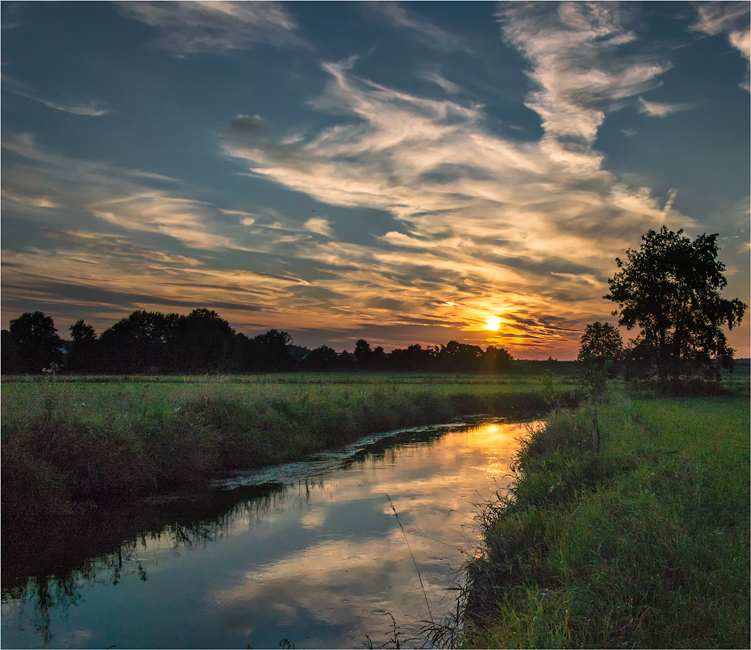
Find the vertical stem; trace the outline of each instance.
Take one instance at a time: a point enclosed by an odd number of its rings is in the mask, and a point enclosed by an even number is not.
[[[597,414],[596,405],[594,402],[592,405],[592,425],[593,447],[593,452],[598,455],[600,448],[600,437]]]

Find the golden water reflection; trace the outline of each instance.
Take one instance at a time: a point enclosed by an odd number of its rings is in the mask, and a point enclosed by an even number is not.
[[[473,555],[479,542],[475,506],[503,491],[511,480],[509,467],[528,425],[497,422],[449,430],[445,434],[360,454],[354,462],[311,479],[299,481],[263,498],[263,507],[238,507],[210,534],[189,545],[176,543],[175,528],[144,536],[133,555],[148,576],[147,581],[126,575],[115,588],[95,582],[84,586],[78,604],[54,620],[55,634],[51,646],[226,647],[277,647],[284,637],[298,647],[366,647],[368,635],[377,647],[390,639],[392,614],[404,637],[415,636],[429,615],[405,535],[420,571],[433,618],[437,621],[454,608],[456,592],[449,589],[459,581],[465,557]],[[18,632],[18,611],[3,604],[3,646],[18,647],[36,645],[28,629]],[[399,514],[404,534],[393,514],[387,494]]]
[[[478,541],[475,505],[504,490],[511,479],[509,465],[518,447],[518,438],[526,433],[525,425],[496,423],[447,434],[433,444],[418,444],[395,448],[381,457],[366,457],[361,463],[328,477],[323,487],[311,489],[311,497],[297,517],[310,542],[305,548],[288,553],[272,562],[250,568],[233,583],[211,592],[217,607],[234,618],[245,608],[260,602],[283,603],[275,611],[292,629],[302,618],[347,630],[339,639],[306,637],[297,645],[363,646],[366,632],[374,639],[388,630],[391,612],[404,632],[415,634],[429,616],[412,559],[386,495],[390,497],[398,512],[420,571],[434,618],[438,619],[452,609],[455,593],[446,589],[458,581],[465,556],[474,554]]]

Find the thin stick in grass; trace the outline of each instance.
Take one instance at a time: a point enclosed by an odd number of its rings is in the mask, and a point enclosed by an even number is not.
[[[407,538],[405,530],[399,518],[398,513],[395,508],[395,507],[388,494],[387,493],[387,498],[396,517],[396,519],[401,529],[414,564],[425,600],[430,618],[431,621],[434,625],[432,614],[427,596],[421,576],[420,571],[415,559]]]

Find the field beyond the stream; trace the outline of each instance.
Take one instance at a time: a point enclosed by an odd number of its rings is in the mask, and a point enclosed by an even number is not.
[[[460,415],[487,414],[509,417],[529,417],[545,412],[552,403],[576,403],[578,397],[572,363],[532,365],[510,375],[465,375],[373,373],[301,373],[254,375],[90,377],[5,377],[2,384],[2,496],[4,521],[18,517],[44,519],[75,510],[81,503],[135,495],[187,483],[195,483],[233,471],[299,460],[319,451],[343,446],[366,435],[406,427],[448,422]]]

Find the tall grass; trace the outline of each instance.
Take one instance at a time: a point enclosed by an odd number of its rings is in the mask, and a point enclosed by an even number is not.
[[[749,405],[747,399],[715,398],[632,400],[618,392],[600,412],[603,451],[598,457],[590,453],[586,412],[556,412],[522,447],[517,460],[518,479],[509,496],[487,505],[482,514],[483,554],[468,567],[468,587],[462,644],[475,647],[749,647]]]
[[[486,376],[342,375],[309,374],[241,377],[165,378],[64,379],[3,381],[2,409],[2,499],[4,516],[50,518],[74,508],[80,500],[122,497],[179,483],[194,482],[228,471],[297,460],[320,450],[343,445],[365,435],[403,427],[445,422],[459,415],[485,413],[509,416],[541,412],[547,407],[538,382],[511,382]],[[569,385],[560,384],[559,394],[576,399]]]

